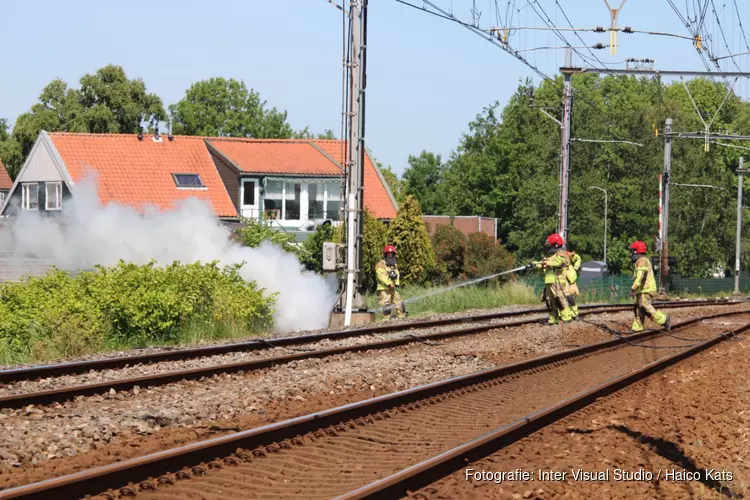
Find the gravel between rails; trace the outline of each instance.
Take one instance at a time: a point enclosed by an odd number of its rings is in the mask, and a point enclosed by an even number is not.
[[[457,325],[446,325],[432,328],[418,328],[391,333],[375,334],[334,340],[326,339],[318,342],[287,347],[277,347],[255,351],[227,353],[184,360],[139,364],[116,369],[94,370],[81,374],[45,378],[34,380],[27,380],[10,384],[0,384],[0,397],[46,390],[58,389],[87,384],[99,383],[176,371],[196,369],[299,353],[300,349],[307,350],[320,350],[338,347],[351,346],[415,335],[423,335],[448,331],[455,329]],[[459,328],[474,326],[495,325],[500,326],[518,320],[515,318],[507,318],[502,320],[462,323]],[[547,316],[537,314],[526,316],[527,319],[541,319]]]
[[[489,368],[498,364],[566,349],[568,344],[597,342],[611,337],[592,325],[577,323],[552,328],[535,325],[496,330],[430,346],[419,343],[376,352],[343,354],[322,359],[306,360],[246,374],[232,374],[150,388],[79,399],[60,405],[0,411],[0,487],[7,487],[72,471],[89,463],[109,463],[205,436],[211,431],[223,433],[298,415],[332,406]],[[747,305],[738,305],[672,311],[676,321],[733,310],[748,310]],[[629,313],[607,313],[595,317],[615,328],[625,329],[630,321]],[[87,455],[74,465],[66,463],[64,457],[72,457],[80,453]],[[46,462],[53,462],[50,467],[34,470]]]
[[[726,342],[608,397],[542,430],[476,462],[414,493],[413,498],[432,499],[540,499],[563,498],[569,499],[694,498],[715,499],[748,497],[750,493],[750,394],[750,376],[745,368],[750,362],[750,336],[743,335],[744,340]],[[505,472],[521,469],[536,474],[533,481],[508,481],[498,484],[488,481],[466,480],[466,471],[470,468],[476,471]],[[661,481],[615,481],[614,469],[632,472],[642,470],[653,473],[654,480],[661,469]],[[575,481],[570,470],[579,468],[589,471],[610,471],[610,481]],[[698,480],[666,480],[665,472],[673,470],[702,473]],[[567,473],[564,481],[539,481],[538,469]],[[706,477],[705,470],[715,470],[711,477]],[[727,474],[717,475],[723,471],[731,473],[731,481]]]
[[[253,334],[249,333],[246,337],[212,342],[200,342],[196,344],[161,347],[143,347],[126,350],[106,352],[54,360],[43,363],[32,363],[8,365],[0,365],[0,369],[5,370],[26,368],[48,364],[98,360],[116,358],[128,356],[152,354],[166,352],[195,347],[205,347],[234,344],[261,339],[266,340],[296,336],[310,335],[340,330],[332,328],[325,328],[316,330],[297,330],[285,332],[261,332]],[[512,312],[519,311],[531,308],[542,307],[541,303],[532,304],[512,305],[489,309],[466,310],[454,313],[446,313],[395,320],[390,320],[390,324],[396,325],[407,324],[430,319],[436,320],[438,319],[455,318],[473,315]],[[381,319],[376,325],[385,324]],[[600,303],[590,303],[589,305],[597,305]]]

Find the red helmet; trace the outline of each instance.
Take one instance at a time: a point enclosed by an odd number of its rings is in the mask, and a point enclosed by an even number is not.
[[[555,233],[549,236],[546,241],[547,246],[554,247],[562,247],[564,244],[564,240],[559,234]]]
[[[394,255],[397,254],[395,247],[391,245],[387,245],[386,247],[385,245],[383,252],[384,254],[393,253]]]
[[[631,244],[629,248],[633,251],[634,254],[646,254],[647,252],[647,247],[645,243],[641,241],[636,241]]]

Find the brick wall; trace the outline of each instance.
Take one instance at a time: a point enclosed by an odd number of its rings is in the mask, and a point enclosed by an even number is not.
[[[456,216],[453,222],[455,227],[465,234],[481,232],[487,234],[496,239],[496,219],[487,217],[470,216],[460,217]],[[424,215],[423,219],[427,225],[427,228],[430,235],[433,235],[438,225],[451,225],[451,216]]]

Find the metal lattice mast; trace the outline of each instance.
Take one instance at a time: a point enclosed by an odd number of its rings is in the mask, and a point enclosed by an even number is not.
[[[352,311],[366,308],[361,292],[361,275],[364,196],[364,164],[365,154],[364,133],[366,54],[366,29],[368,0],[351,0],[349,8],[349,58],[347,66],[349,89],[349,98],[346,104],[347,141],[345,214],[346,228],[346,266],[345,291],[336,307],[345,311],[344,327],[350,327]]]

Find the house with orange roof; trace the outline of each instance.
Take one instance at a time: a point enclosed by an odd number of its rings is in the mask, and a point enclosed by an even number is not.
[[[7,195],[12,187],[13,183],[2,161],[0,159],[0,206],[3,203]]]
[[[143,213],[149,206],[163,211],[173,209],[183,200],[194,197],[207,203],[217,217],[226,222],[238,222],[242,218],[269,218],[284,229],[306,233],[323,220],[338,221],[342,200],[344,141],[302,140],[270,140],[237,138],[131,134],[49,133],[42,130],[0,209],[0,215],[9,216],[25,211],[60,213],[88,173],[95,176],[101,204],[114,203],[129,206]],[[365,163],[365,206],[379,219],[393,219],[398,206],[383,177],[368,154]]]
[[[206,138],[206,144],[239,214],[243,217],[273,219],[284,228],[301,229],[326,220],[338,220],[342,202],[343,160],[345,153],[345,141],[329,140],[274,140],[231,138]],[[383,177],[368,153],[365,157],[365,182],[364,205],[379,219],[393,219],[398,206]]]

